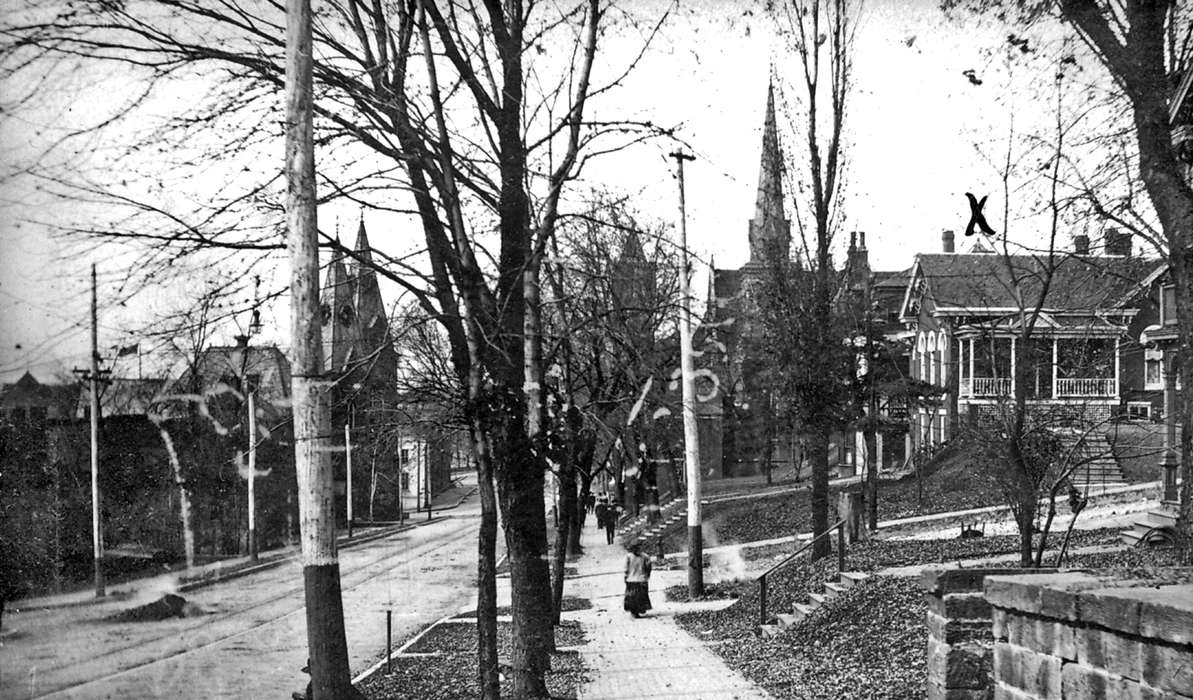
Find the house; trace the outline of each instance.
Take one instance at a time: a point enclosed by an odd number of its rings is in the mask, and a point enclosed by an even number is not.
[[[1086,235],[1075,236],[1073,251],[1048,254],[955,253],[951,232],[944,232],[944,253],[917,255],[905,292],[900,318],[915,337],[910,359],[911,375],[942,388],[944,399],[939,407],[914,411],[909,420],[912,450],[928,449],[949,439],[957,430],[960,421],[992,416],[999,406],[1015,395],[1016,342],[1030,338],[1027,400],[1033,407],[1095,424],[1126,413],[1128,398],[1145,389],[1148,356],[1141,350],[1133,331],[1146,325],[1154,311],[1146,302],[1147,290],[1162,262],[1132,255],[1130,237],[1107,228],[1102,251],[1092,253]],[[1023,323],[1034,323],[1033,327],[1025,334]]]
[[[0,413],[6,421],[16,424],[27,423],[38,423],[68,419],[74,415],[78,392],[78,384],[42,384],[30,372],[25,372],[16,383],[4,385],[0,392]]]

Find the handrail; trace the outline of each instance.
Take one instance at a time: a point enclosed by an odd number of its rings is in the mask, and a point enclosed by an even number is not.
[[[759,619],[761,625],[767,624],[767,617],[766,613],[768,588],[767,577],[778,569],[786,565],[811,547],[818,541],[836,530],[838,535],[838,572],[845,571],[845,549],[844,526],[847,520],[841,519],[822,533],[811,539],[792,554],[772,566],[756,579],[760,585],[760,595],[759,599],[760,609]]]

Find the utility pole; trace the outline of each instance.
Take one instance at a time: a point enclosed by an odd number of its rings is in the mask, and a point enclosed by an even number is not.
[[[247,496],[248,504],[248,545],[250,561],[254,562],[258,561],[258,547],[255,523],[255,488],[257,441],[258,440],[256,418],[255,387],[249,385],[247,398],[248,410],[248,431],[249,435],[248,454]],[[249,352],[246,346],[245,353]]]
[[[291,259],[292,407],[309,664],[312,700],[355,700],[362,697],[352,686],[348,659],[339,568],[335,537],[334,477],[328,443],[331,431],[331,383],[324,375],[319,305],[315,167],[313,129],[313,69],[311,0],[286,0],[285,123],[286,128],[284,173],[287,185],[286,208],[288,247]]]
[[[91,298],[90,309],[91,331],[91,347],[90,368],[86,370],[74,369],[73,372],[89,383],[90,393],[89,411],[90,425],[90,458],[92,509],[93,570],[96,597],[100,598],[106,595],[102,566],[103,544],[98,475],[99,467],[99,383],[101,379],[99,364],[97,316],[97,281],[96,266],[93,262],[91,266]]]
[[[701,479],[697,421],[695,413],[695,376],[692,352],[690,270],[686,226],[686,214],[684,168],[684,160],[694,160],[694,157],[678,150],[670,154],[676,160],[678,168],[680,221],[681,283],[680,338],[682,389],[682,416],[683,420],[687,485],[688,560],[688,584],[689,596],[693,599],[703,594],[703,557],[701,503]]]
[[[350,421],[346,421],[344,427],[344,438],[346,462],[346,515],[348,534],[349,540],[353,535],[353,498],[352,463],[352,447],[351,438]]]

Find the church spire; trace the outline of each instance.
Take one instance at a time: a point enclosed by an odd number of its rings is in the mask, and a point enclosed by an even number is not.
[[[768,86],[767,103],[763,129],[763,137],[755,214],[750,226],[750,262],[761,263],[776,255],[782,260],[789,258],[790,240],[789,223],[784,215],[782,178],[783,170],[783,159],[778,137],[775,112],[773,81]]]

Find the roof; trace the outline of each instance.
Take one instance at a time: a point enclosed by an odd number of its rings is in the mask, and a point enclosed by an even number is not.
[[[1042,308],[1057,310],[1085,310],[1117,308],[1131,300],[1140,289],[1143,282],[1162,262],[1155,259],[1125,256],[1079,256],[1067,254],[1057,259],[1049,276],[1046,258],[1031,255],[947,254],[919,254],[914,269],[925,279],[925,291],[938,309],[1012,309],[1020,306],[1015,294],[1016,286],[1023,293],[1025,302],[1034,307],[1047,279],[1050,283]]]
[[[5,384],[0,392],[0,402],[5,406],[17,406],[36,405],[45,406],[54,405],[60,407],[65,414],[73,411],[74,404],[76,397],[78,384],[44,384],[38,381],[30,372],[26,371],[15,384]]]

